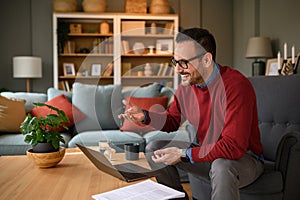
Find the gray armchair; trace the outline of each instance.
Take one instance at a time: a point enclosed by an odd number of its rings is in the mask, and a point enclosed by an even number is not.
[[[300,75],[292,75],[288,76],[264,77],[265,76],[250,77],[249,79],[255,90],[257,98],[258,108],[259,126],[261,133],[261,139],[264,147],[265,171],[256,181],[249,185],[240,189],[240,194],[241,200],[300,200]],[[193,196],[195,199],[204,200],[210,199],[211,188],[209,180],[189,174],[189,178]]]

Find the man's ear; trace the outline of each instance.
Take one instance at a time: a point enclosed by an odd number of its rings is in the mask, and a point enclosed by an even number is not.
[[[203,60],[204,67],[209,67],[212,63],[213,62],[212,58],[212,54],[208,52],[209,53],[206,53],[203,57],[202,62]]]

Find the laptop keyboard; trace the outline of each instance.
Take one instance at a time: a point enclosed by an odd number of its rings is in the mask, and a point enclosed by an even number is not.
[[[148,172],[150,172],[150,170],[142,167],[141,166],[130,163],[123,163],[125,164],[115,165],[113,166],[117,168],[115,169],[118,169],[118,171],[122,171],[124,172],[138,174],[142,174],[140,173],[144,174]]]

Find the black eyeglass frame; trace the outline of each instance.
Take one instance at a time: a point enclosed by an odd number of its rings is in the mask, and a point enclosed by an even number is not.
[[[197,55],[191,58],[186,60],[186,59],[175,60],[175,59],[173,56],[171,59],[171,63],[173,64],[173,68],[174,66],[175,68],[178,63],[180,67],[184,69],[188,69],[188,63],[191,61],[201,57],[205,55],[208,52],[204,52],[202,53]],[[185,66],[184,68],[183,64],[184,62]]]

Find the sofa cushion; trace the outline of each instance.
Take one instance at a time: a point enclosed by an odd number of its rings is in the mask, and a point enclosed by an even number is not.
[[[60,94],[62,95],[57,96],[50,100],[46,102],[44,102],[48,105],[53,106],[59,109],[64,111],[70,122],[66,123],[65,125],[68,127],[70,127],[84,119],[86,116],[78,109],[68,101],[66,96],[64,94]],[[41,106],[43,107],[36,107],[31,110],[30,113],[34,116],[39,118],[40,117],[45,117],[49,114],[57,114],[56,112],[45,106]],[[66,130],[62,127],[61,127],[57,130],[61,131]]]
[[[122,95],[124,99],[125,98],[129,96],[140,97],[157,97],[161,96],[160,92],[161,86],[160,84],[155,82],[155,83],[152,84],[144,87],[140,87],[132,89],[125,89],[122,91]]]
[[[124,144],[129,143],[139,143],[140,145],[140,150],[143,151],[145,147],[144,140],[142,137],[135,133],[131,132],[122,132],[118,130],[97,130],[95,131],[88,131],[82,132],[73,137],[71,141],[69,142],[68,146],[71,147],[76,147],[76,144],[80,144],[86,146],[98,146],[99,141],[100,142],[107,141],[111,141],[114,147],[117,151],[118,152],[123,151],[124,145]]]
[[[72,103],[88,117],[79,123],[75,123],[77,132],[92,130],[119,129],[119,123],[118,114],[120,114],[122,109],[121,96],[121,85],[91,85],[79,83],[73,83],[73,90]]]
[[[4,96],[8,98],[23,99],[27,102],[25,104],[25,108],[26,112],[28,112],[34,108],[34,102],[38,102],[43,103],[47,101],[47,95],[43,93],[35,93],[17,92],[3,92],[2,91],[1,96]]]
[[[48,101],[59,95],[64,94],[71,103],[72,101],[72,92],[64,91],[66,90],[61,90],[53,88],[48,88],[47,92],[48,100]]]
[[[25,104],[25,100],[20,100],[7,98],[2,96],[0,96],[0,131],[5,132],[20,132],[20,125],[24,120],[26,116],[24,104]]]
[[[153,141],[160,140],[174,140],[181,141],[190,142],[189,136],[187,132],[188,131],[182,130],[177,130],[177,131],[166,133],[168,132],[156,131],[152,131],[147,133],[143,135],[143,137],[145,140],[146,144],[148,144]]]
[[[164,111],[167,105],[168,101],[168,96],[163,96],[165,97],[145,98],[127,97],[126,99],[129,103],[130,104],[135,105],[143,109],[151,111],[155,111],[160,112]],[[120,129],[122,131],[130,131],[135,132],[141,134],[141,135],[150,131],[154,131],[155,129],[149,125],[138,123],[132,122],[126,119],[125,118],[123,125]],[[130,108],[127,104],[126,109]]]

